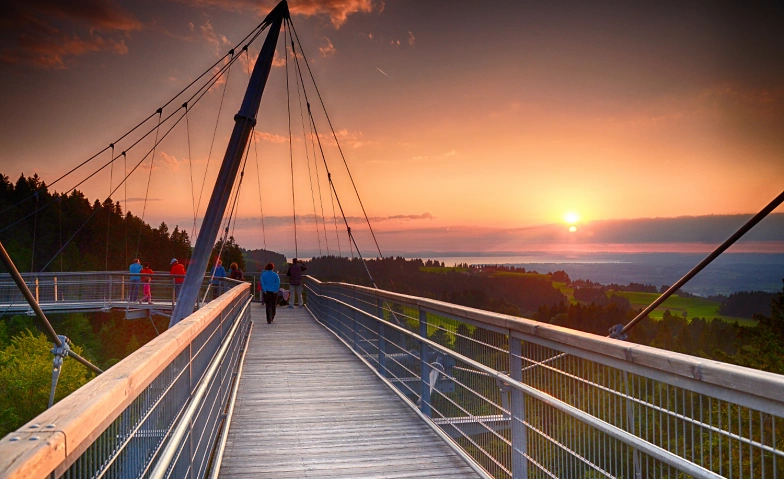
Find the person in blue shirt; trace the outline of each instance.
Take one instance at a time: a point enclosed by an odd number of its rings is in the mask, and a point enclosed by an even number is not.
[[[215,266],[213,268],[211,273],[212,281],[213,299],[216,299],[219,295],[223,293],[224,286],[224,282],[221,278],[226,278],[227,276],[225,269],[222,265],[222,261],[218,259]]]
[[[138,298],[138,293],[141,280],[140,274],[143,268],[139,259],[137,257],[130,266],[129,270],[131,274],[130,277],[130,291],[129,302],[142,302]]]
[[[266,308],[266,316],[268,324],[272,323],[276,313],[276,309],[278,289],[280,288],[280,279],[278,275],[274,270],[274,264],[270,262],[267,265],[261,276],[261,282],[262,292]]]

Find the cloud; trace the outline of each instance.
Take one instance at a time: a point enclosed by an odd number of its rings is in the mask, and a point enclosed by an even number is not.
[[[322,45],[319,47],[319,51],[322,57],[326,57],[334,55],[336,53],[336,49],[328,37],[323,37]]]
[[[254,140],[258,142],[261,141],[265,141],[275,143],[286,143],[290,140],[287,137],[280,135],[267,132],[259,131],[254,131]]]
[[[415,37],[411,31],[407,32],[409,33],[408,43],[412,48],[415,44]]]
[[[338,29],[345,23],[350,15],[358,13],[371,13],[375,7],[371,0],[301,0],[289,5],[291,15],[308,17],[324,15],[328,16],[333,26]],[[226,10],[247,13],[253,13],[260,17],[266,16],[278,2],[274,0],[179,0],[183,3],[198,7],[216,7]],[[383,1],[378,8],[383,9]]]
[[[214,52],[217,56],[223,56],[227,50],[231,48],[232,44],[226,36],[216,33],[209,19],[207,19],[204,24],[199,27],[203,38],[213,46]]]
[[[131,14],[108,0],[77,0],[66,2],[51,0],[32,0],[26,1],[13,0],[4,2],[0,11],[0,61],[11,64],[28,64],[46,68],[64,69],[70,58],[93,52],[109,52],[120,55],[126,54],[128,50],[125,40],[131,32],[142,29],[142,23]]]
[[[403,215],[378,216],[368,218],[373,223],[390,222],[405,223],[424,220],[432,220],[436,218],[430,213],[426,212],[421,214]],[[265,227],[292,227],[292,217],[288,215],[286,216],[264,216],[264,223]],[[329,224],[334,222],[334,217],[323,217],[320,215],[309,214],[296,216],[298,226],[302,224],[307,225],[318,223],[320,225],[323,221]],[[256,228],[261,226],[261,217],[245,217],[236,219],[236,228],[240,229],[247,228]],[[365,222],[365,217],[350,216],[345,219],[352,225],[356,224],[360,229]],[[338,218],[337,221],[342,223],[342,218]]]

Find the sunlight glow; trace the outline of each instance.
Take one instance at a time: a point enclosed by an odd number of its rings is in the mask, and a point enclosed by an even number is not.
[[[577,228],[574,226],[570,226],[568,230],[571,233],[573,233],[577,231]]]
[[[579,220],[578,215],[576,212],[570,211],[565,214],[564,218],[567,223],[572,224],[576,223]]]

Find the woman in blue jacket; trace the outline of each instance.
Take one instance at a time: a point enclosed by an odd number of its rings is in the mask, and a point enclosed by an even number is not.
[[[267,265],[261,276],[261,282],[262,292],[266,308],[266,316],[268,324],[272,323],[274,319],[276,311],[277,297],[278,290],[280,287],[280,279],[277,273],[273,272],[274,264],[270,262]]]

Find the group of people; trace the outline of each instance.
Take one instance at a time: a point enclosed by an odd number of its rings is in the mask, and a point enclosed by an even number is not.
[[[278,299],[282,297],[288,300],[288,308],[299,307],[304,307],[304,302],[302,286],[302,274],[307,268],[295,258],[286,273],[289,278],[289,288],[288,292],[280,288],[280,278],[274,270],[274,264],[269,262],[261,276],[260,287],[262,295],[262,300],[266,306],[267,323],[272,323],[275,316]],[[143,265],[137,257],[129,267],[130,275],[130,288],[129,301],[152,304],[151,284],[153,272],[148,262]],[[228,275],[219,258],[211,272],[213,295],[213,300],[224,292],[224,279],[244,280],[243,273],[236,262],[232,262]],[[175,299],[179,295],[186,273],[186,267],[175,258],[170,261],[170,274],[173,278]],[[138,297],[140,284],[144,286],[142,299]]]
[[[280,279],[278,275],[274,270],[274,264],[270,262],[266,266],[264,271],[261,276],[260,286],[262,294],[262,300],[265,304],[266,308],[266,317],[268,324],[272,323],[274,320],[278,298],[281,293],[280,288]],[[302,273],[308,268],[298,262],[297,258],[294,258],[291,265],[286,273],[289,278],[289,302],[288,307],[293,308],[299,298],[298,308],[304,307],[304,299],[302,293]]]
[[[152,304],[151,288],[152,276],[154,272],[150,267],[149,263],[145,262],[143,267],[140,259],[135,258],[129,268],[130,276],[129,302],[134,302]],[[174,278],[174,285],[175,297],[178,296],[183,283],[186,272],[186,267],[175,258],[170,261],[170,273]],[[143,285],[143,297],[138,297],[140,284]]]
[[[215,299],[225,291],[225,283],[222,279],[228,278],[241,281],[245,279],[242,271],[236,262],[232,262],[230,265],[230,270],[228,276],[227,274],[221,260],[219,258],[211,271],[213,299]]]

